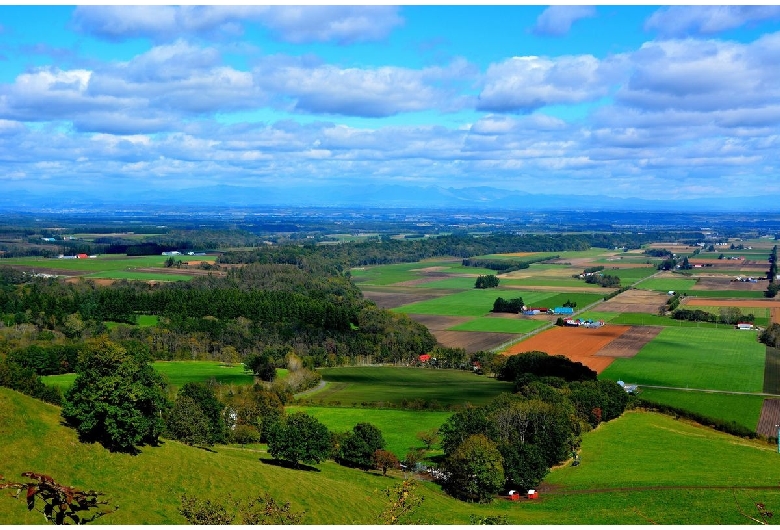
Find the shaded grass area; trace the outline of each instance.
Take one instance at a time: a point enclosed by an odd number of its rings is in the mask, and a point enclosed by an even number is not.
[[[528,320],[513,318],[487,317],[481,317],[447,329],[457,331],[499,332],[504,333],[515,333],[519,334],[526,333],[543,326],[549,322],[541,320]]]
[[[415,437],[418,432],[439,428],[450,416],[451,412],[394,410],[388,409],[340,408],[308,406],[289,406],[285,408],[288,414],[299,411],[303,411],[316,418],[328,427],[332,432],[342,432],[351,431],[356,424],[364,422],[373,424],[381,430],[386,443],[386,449],[394,453],[401,461],[411,448],[424,448],[424,444]],[[438,446],[434,446],[433,454],[442,453],[435,450]]]
[[[329,383],[324,389],[306,396],[314,403],[350,405],[354,404],[383,402],[398,405],[404,401],[411,402],[416,400],[431,402],[435,401],[442,405],[461,405],[467,402],[476,405],[486,403],[502,392],[511,392],[512,384],[464,371],[399,367],[343,367],[320,369],[323,379]]]
[[[733,421],[755,432],[757,426],[764,400],[763,396],[717,394],[701,392],[646,388],[642,388],[640,396],[645,400],[660,404],[674,406],[713,418],[728,421]]]
[[[669,327],[664,329],[634,357],[617,359],[601,374],[603,378],[650,385],[746,392],[762,392],[765,357],[765,346],[755,341],[755,334],[729,329],[715,329],[675,328]]]
[[[170,386],[177,388],[189,382],[204,382],[213,379],[222,384],[233,384],[244,385],[253,384],[254,376],[250,373],[244,371],[243,364],[227,365],[217,361],[155,361],[152,366],[166,377]],[[41,377],[45,384],[60,387],[63,391],[71,386],[77,374],[61,374]]]

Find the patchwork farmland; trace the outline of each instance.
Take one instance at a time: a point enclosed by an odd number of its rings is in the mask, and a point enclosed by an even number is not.
[[[737,281],[736,276],[755,276],[757,268],[765,266],[768,249],[755,249],[742,260],[719,260],[717,253],[710,256],[695,247],[656,243],[648,248],[667,249],[681,256],[699,254],[699,266],[684,273],[655,270],[660,258],[649,257],[641,250],[618,252],[605,249],[560,253],[556,257],[529,253],[513,253],[484,256],[493,260],[548,257],[525,268],[498,275],[500,282],[498,289],[473,289],[476,276],[493,272],[467,268],[454,260],[365,268],[356,275],[365,296],[383,306],[405,314],[428,327],[442,346],[465,348],[467,352],[492,349],[507,356],[535,350],[564,355],[591,368],[605,378],[625,381],[646,389],[645,399],[686,407],[695,412],[730,421],[736,417],[740,400],[750,405],[739,423],[756,430],[763,394],[780,394],[780,383],[771,383],[775,364],[756,340],[756,331],[744,332],[723,324],[681,321],[660,313],[670,297],[669,290],[686,294],[680,308],[701,308],[717,315],[722,307],[739,307],[745,315],[753,313],[759,326],[780,321],[780,302],[763,300],[767,280]],[[597,329],[551,327],[557,319],[557,315],[498,315],[490,312],[497,296],[506,299],[521,297],[527,306],[551,308],[569,302],[575,303],[575,316],[606,323]],[[620,277],[621,287],[634,286],[613,296],[616,290],[589,284],[575,276],[587,268],[602,266],[602,273]],[[705,391],[694,400],[686,393],[695,388]],[[747,392],[741,399],[727,392]],[[734,398],[735,407],[723,405]]]

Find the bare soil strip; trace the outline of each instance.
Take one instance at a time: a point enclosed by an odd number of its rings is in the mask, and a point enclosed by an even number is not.
[[[777,425],[780,425],[780,399],[765,399],[763,405],[756,431],[759,435],[763,435],[769,437],[776,437],[778,433]]]
[[[772,308],[771,311],[771,322],[780,324],[780,308]]]
[[[732,277],[706,277],[700,276],[696,285],[694,285],[689,291],[706,291],[710,290],[717,291],[731,290],[740,291],[765,291],[768,285],[768,280],[760,280],[756,283],[736,281],[731,281]]]
[[[770,347],[766,347],[765,367],[763,389],[763,393],[780,394],[780,349]]]
[[[376,303],[378,307],[385,309],[389,309],[417,302],[428,300],[449,294],[448,290],[436,294],[420,292],[416,293],[383,292],[373,291],[363,291],[364,297]]]
[[[663,328],[662,326],[632,326],[631,328],[608,344],[594,355],[599,356],[618,358],[629,358],[634,356],[638,353],[640,349],[658,335]]]
[[[515,334],[492,332],[456,331],[431,330],[432,334],[436,337],[437,341],[444,346],[456,348],[463,348],[469,353],[490,350],[519,336]]]
[[[654,292],[635,289],[631,289],[620,294],[598,306],[598,311],[622,313],[627,312],[657,314],[659,307],[664,305],[668,299],[668,295]]]
[[[409,314],[408,316],[414,320],[424,325],[431,331],[442,331],[465,322],[472,320],[472,317],[443,316],[439,315],[423,314]]]

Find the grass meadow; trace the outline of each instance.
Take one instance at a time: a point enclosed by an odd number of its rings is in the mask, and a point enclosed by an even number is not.
[[[693,279],[669,278],[651,278],[638,283],[635,287],[639,289],[667,292],[668,291],[685,292],[690,291],[697,282],[697,280]]]
[[[667,327],[649,343],[643,347],[634,358],[617,358],[600,376],[604,378],[646,385],[743,392],[762,392],[765,357],[765,346],[756,341],[755,333],[726,329],[704,329]]]
[[[470,267],[463,267],[460,260],[455,261],[451,260],[432,260],[417,262],[363,267],[351,269],[350,273],[357,283],[364,283],[368,285],[390,285],[401,282],[424,278],[425,274],[418,270],[432,267],[440,267],[442,272],[462,274],[496,274],[493,270]],[[475,280],[471,279],[470,288],[474,285]]]
[[[763,291],[732,291],[726,290],[722,291],[696,290],[695,289],[687,292],[688,296],[693,296],[701,298],[731,298],[740,299],[744,298],[753,299],[764,299],[765,297]]]
[[[176,389],[188,382],[204,382],[213,378],[221,384],[230,384],[245,385],[252,384],[254,380],[252,373],[245,372],[242,364],[229,365],[216,361],[156,361],[151,365],[167,378],[168,384]],[[57,386],[64,390],[70,387],[75,379],[76,374],[63,374],[42,377],[43,382],[48,385]]]
[[[679,328],[727,329],[733,330],[733,326],[729,325],[704,322],[699,322],[679,320],[666,316],[660,316],[647,313],[620,313],[609,321],[614,324],[633,325],[649,325]]]
[[[411,448],[425,448],[424,444],[415,437],[418,432],[439,428],[450,416],[451,412],[433,411],[417,411],[382,409],[344,408],[340,407],[288,406],[286,410],[288,414],[302,411],[318,419],[333,432],[342,432],[351,431],[354,426],[359,423],[371,423],[381,430],[386,443],[386,449],[394,453],[401,461]],[[441,454],[438,445],[434,445],[430,455]]]
[[[497,499],[486,505],[461,502],[443,494],[436,484],[421,481],[419,491],[425,498],[415,516],[430,524],[468,524],[470,515],[505,515],[510,524],[729,524],[747,524],[740,510],[754,515],[754,501],[764,502],[771,511],[780,505],[780,492],[776,486],[780,465],[775,446],[744,440],[657,414],[632,411],[583,435],[579,467],[563,466],[549,472],[542,486],[542,495],[537,501],[511,502]],[[142,447],[139,455],[112,453],[95,444],[80,444],[74,431],[60,424],[60,409],[0,387],[0,445],[3,449],[2,472],[8,480],[20,480],[20,472],[32,470],[44,473],[67,485],[102,491],[118,510],[98,520],[100,525],[165,525],[186,523],[177,511],[183,494],[224,502],[229,495],[242,500],[266,491],[279,502],[290,502],[293,511],[306,510],[303,524],[375,524],[386,502],[382,491],[400,482],[402,475],[396,471],[386,477],[325,462],[313,466],[316,470],[294,470],[265,463],[268,456],[263,450],[219,445],[208,451],[165,440],[157,447]],[[7,525],[43,524],[38,512],[28,512],[23,501],[0,494],[0,520]],[[353,418],[332,420],[337,429],[352,423]],[[425,413],[418,425],[425,425],[435,413]]]
[[[314,403],[321,404],[359,405],[363,403],[374,403],[381,402],[399,404],[404,400],[409,401],[419,400],[431,402],[435,401],[442,405],[461,405],[467,402],[476,405],[486,403],[502,392],[511,392],[512,384],[464,371],[397,367],[341,367],[320,369],[324,380],[328,382],[325,388],[307,395],[306,399]]]
[[[664,405],[674,406],[710,417],[727,421],[733,421],[755,432],[757,426],[764,400],[764,396],[724,394],[693,391],[643,388],[640,395],[643,399]]]

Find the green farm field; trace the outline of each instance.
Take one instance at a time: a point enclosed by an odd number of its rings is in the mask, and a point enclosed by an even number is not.
[[[248,385],[253,383],[254,379],[251,373],[245,372],[242,364],[230,365],[215,361],[157,361],[151,364],[155,369],[166,377],[170,386],[177,388],[188,382],[204,382],[213,378],[220,383],[227,384]],[[76,374],[61,374],[42,377],[43,382],[49,385],[57,386],[64,390],[70,387],[75,379]]]
[[[439,272],[454,274],[496,274],[493,270],[470,267],[463,267],[460,260],[433,260],[410,263],[405,263],[354,268],[349,271],[357,283],[371,285],[390,285],[401,282],[425,278],[425,273],[420,270],[433,267],[440,268]],[[475,279],[471,279],[469,287],[473,287]]]
[[[693,296],[703,298],[715,298],[754,299],[765,299],[764,292],[760,291],[712,291],[693,289],[687,292],[689,297]]]
[[[510,333],[521,334],[528,333],[549,323],[543,320],[536,320],[511,318],[489,317],[480,317],[447,329],[454,331],[469,331]]]
[[[512,384],[464,371],[398,367],[344,367],[340,368],[325,368],[320,370],[324,380],[328,382],[325,388],[307,395],[306,399],[314,403],[350,405],[354,404],[383,402],[399,404],[404,400],[410,401],[419,400],[431,402],[435,401],[443,405],[461,405],[467,402],[476,405],[486,403],[502,392],[511,392]]]
[[[531,525],[648,524],[648,520],[661,524],[747,524],[739,509],[754,514],[752,500],[764,502],[771,511],[780,505],[780,491],[777,486],[780,465],[775,446],[733,437],[657,414],[630,412],[583,435],[579,467],[563,466],[551,471],[543,482],[538,502],[495,501],[485,505],[461,502],[443,494],[439,486],[423,481],[419,490],[426,500],[415,515],[429,523],[466,525],[470,515],[505,515],[509,523]],[[74,431],[60,424],[60,409],[0,387],[0,445],[3,449],[3,475],[9,480],[21,480],[20,473],[32,470],[50,475],[63,484],[102,491],[118,510],[96,521],[101,525],[166,525],[186,523],[178,511],[182,494],[224,502],[228,494],[243,500],[266,491],[280,503],[289,502],[293,511],[306,510],[303,524],[375,524],[385,502],[382,491],[401,482],[400,472],[386,477],[325,462],[315,465],[316,471],[288,469],[264,463],[268,456],[262,450],[220,445],[208,451],[165,440],[157,447],[142,447],[139,455],[112,453],[95,444],[80,444]],[[27,511],[24,502],[0,494],[0,520],[7,525],[41,525],[41,514]]]
[[[683,328],[667,327],[649,343],[643,347],[635,357],[617,359],[601,374],[603,378],[647,385],[743,392],[762,392],[765,357],[765,346],[757,342],[754,332],[737,331],[732,328],[725,329]]]
[[[646,325],[661,326],[678,328],[728,329],[733,330],[733,326],[722,324],[703,322],[697,322],[672,319],[671,317],[654,315],[646,313],[622,313],[609,320],[613,324],[636,325]]]
[[[771,317],[771,310],[765,307],[738,307],[743,315],[753,314],[755,318],[755,324],[759,326],[766,326],[769,324]],[[724,306],[690,306],[683,304],[681,307],[685,309],[697,310],[701,310],[715,315],[719,315]]]
[[[289,414],[299,411],[303,411],[319,420],[333,432],[342,432],[351,431],[356,424],[364,422],[373,424],[381,430],[386,443],[386,449],[394,453],[401,461],[411,448],[424,448],[424,444],[415,437],[418,432],[439,428],[450,416],[451,412],[429,411],[417,411],[382,409],[330,407],[302,406],[288,406],[285,411]],[[439,446],[434,446],[431,455],[441,454],[441,450],[436,450]]]
[[[714,393],[705,392],[648,388],[642,388],[640,395],[643,399],[656,403],[677,407],[713,418],[728,421],[732,421],[752,431],[756,430],[764,400],[764,396]]]
[[[664,292],[669,291],[686,292],[691,290],[698,280],[693,279],[671,278],[651,278],[638,283],[635,287],[639,289],[658,291]]]
[[[0,264],[7,265],[19,265],[33,267],[39,267],[88,272],[89,271],[96,272],[117,271],[129,269],[148,267],[163,267],[167,256],[128,256],[127,255],[101,255],[96,258],[80,259],[34,258],[6,258],[0,259]],[[217,258],[213,256],[198,256],[197,261],[213,261]],[[188,256],[179,256],[175,258],[187,261]]]
[[[535,291],[512,290],[500,289],[473,289],[458,293],[394,308],[393,311],[409,314],[435,314],[447,316],[471,316],[476,317],[488,314],[491,310],[496,298],[501,297],[509,299],[522,297],[525,304],[531,306],[555,307],[563,304],[568,300],[577,303],[577,307],[581,308],[602,298],[603,295],[588,293],[555,293]]]

